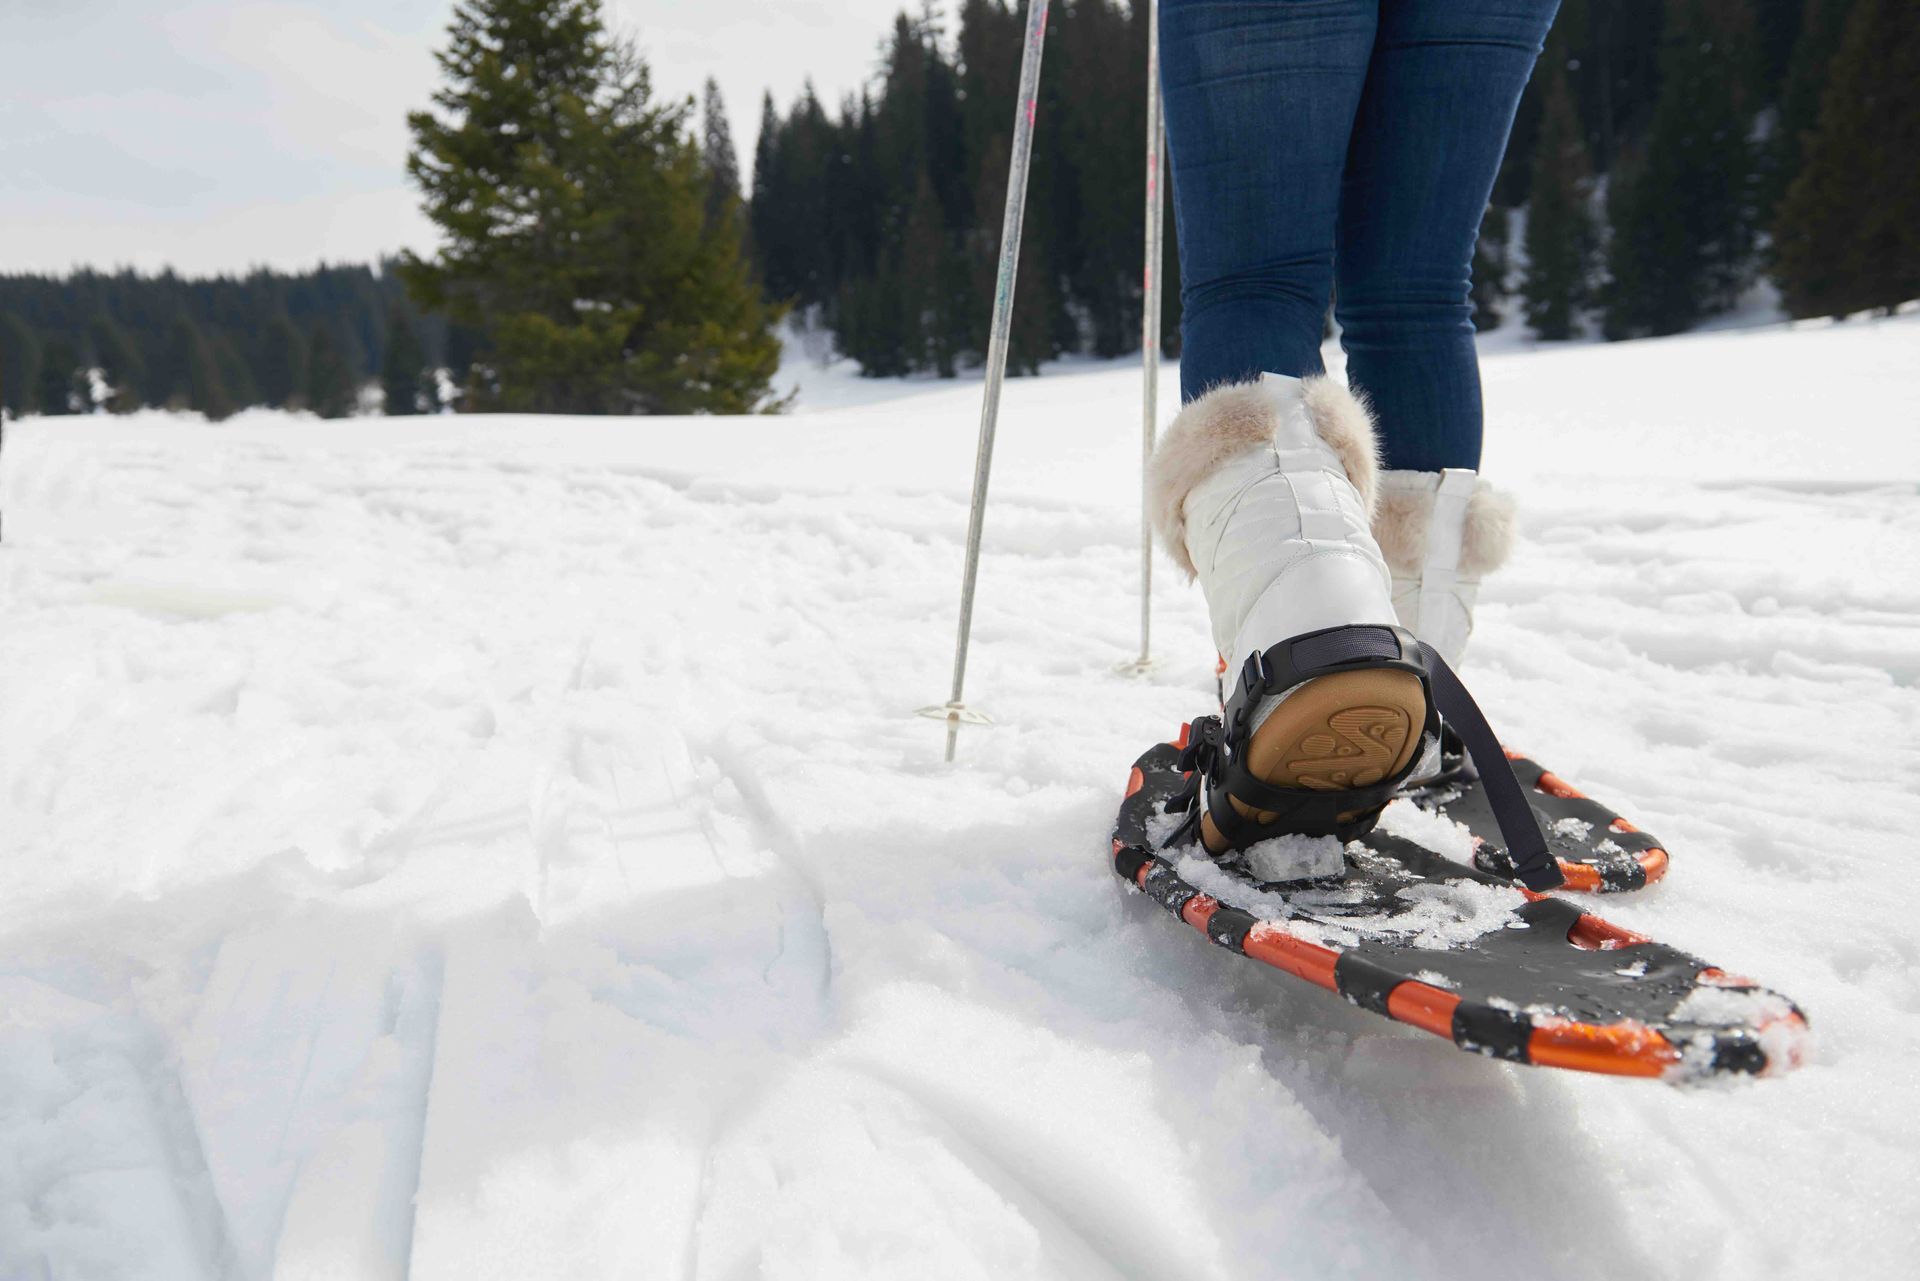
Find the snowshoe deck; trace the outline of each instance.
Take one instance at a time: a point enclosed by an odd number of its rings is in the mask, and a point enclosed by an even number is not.
[[[1215,862],[1195,845],[1162,851],[1160,842],[1179,822],[1164,809],[1186,780],[1177,763],[1186,732],[1178,741],[1156,745],[1136,761],[1111,844],[1117,874],[1213,942],[1338,994],[1354,1004],[1451,1040],[1460,1048],[1516,1062],[1684,1082],[1734,1075],[1774,1075],[1798,1065],[1804,1052],[1806,1021],[1788,999],[1586,913],[1570,902],[1524,890],[1497,875],[1443,857],[1410,840],[1379,832],[1344,847],[1345,874],[1327,879],[1263,885],[1246,870],[1247,861]]]
[[[1532,760],[1511,752],[1507,753],[1517,780],[1528,792],[1530,804],[1566,881],[1565,890],[1610,893],[1638,890],[1659,880],[1668,869],[1669,857],[1659,840],[1579,791]],[[1476,841],[1475,863],[1481,870],[1502,878],[1510,878],[1514,869],[1483,788],[1475,778],[1465,778],[1416,790],[1411,796],[1415,803],[1465,825]]]

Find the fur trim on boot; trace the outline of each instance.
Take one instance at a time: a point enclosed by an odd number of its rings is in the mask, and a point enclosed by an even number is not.
[[[1186,546],[1186,500],[1191,491],[1228,459],[1247,450],[1274,444],[1286,414],[1303,406],[1308,426],[1333,452],[1369,513],[1374,510],[1379,472],[1376,437],[1371,416],[1363,401],[1337,382],[1320,375],[1301,381],[1297,401],[1275,382],[1266,380],[1218,386],[1185,406],[1168,429],[1156,451],[1148,476],[1150,510],[1166,551],[1190,579],[1198,573]]]

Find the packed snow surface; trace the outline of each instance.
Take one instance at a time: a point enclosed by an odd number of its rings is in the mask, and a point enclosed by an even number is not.
[[[1920,886],[1920,317],[1488,356],[1489,472],[1525,502],[1519,554],[1487,587],[1466,674],[1505,739],[1662,837],[1674,855],[1666,884],[1600,905],[1606,916],[1795,996],[1813,1020],[1815,1058],[1791,1078],[1709,1093],[1527,1069],[1473,1057],[1206,944],[1110,875],[1106,835],[1132,758],[1209,704],[1212,660],[1200,598],[1160,562],[1151,674],[1114,674],[1137,651],[1137,370],[1071,363],[1007,387],[967,692],[996,723],[966,730],[948,767],[939,725],[911,714],[946,697],[980,382],[867,382],[807,369],[796,414],[761,420],[452,419],[323,423],[255,413],[215,427],[178,417],[28,422],[9,430],[0,479],[0,1277],[1589,1278],[1907,1277],[1920,1249]]]

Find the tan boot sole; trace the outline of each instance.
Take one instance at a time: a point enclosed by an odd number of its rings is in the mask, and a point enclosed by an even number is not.
[[[1406,671],[1377,669],[1333,674],[1316,678],[1293,692],[1256,731],[1248,748],[1247,766],[1256,779],[1279,786],[1331,791],[1373,785],[1407,767],[1418,746],[1428,707],[1418,677]],[[1221,853],[1228,847],[1209,814],[1202,818],[1203,841],[1210,852]],[[1237,812],[1263,822],[1276,817],[1229,797]]]

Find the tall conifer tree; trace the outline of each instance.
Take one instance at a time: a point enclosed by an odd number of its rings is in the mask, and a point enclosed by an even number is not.
[[[1765,172],[1763,198],[1768,208],[1777,215],[1779,204],[1801,168],[1805,141],[1818,125],[1821,100],[1829,82],[1831,62],[1840,45],[1845,24],[1856,0],[1806,0],[1779,96],[1774,126],[1763,153]]]
[[[55,335],[43,346],[38,374],[37,405],[39,412],[46,415],[65,415],[81,412],[88,407],[75,397],[76,380],[81,372],[81,360],[75,345],[63,335]]]
[[[1551,341],[1571,338],[1579,307],[1585,302],[1595,237],[1589,202],[1589,168],[1585,143],[1563,65],[1550,67],[1532,168],[1532,195],[1525,232],[1527,267],[1523,288],[1528,322],[1538,337]]]
[[[775,107],[771,92],[763,92],[761,119],[755,149],[748,222],[751,254],[755,269],[770,297],[788,299],[793,293],[782,276],[781,265],[776,261],[782,240],[782,221],[790,212],[790,195],[783,181],[780,151],[785,125]]]
[[[1511,269],[1511,257],[1509,249],[1510,217],[1507,209],[1490,204],[1484,213],[1470,268],[1472,319],[1475,329],[1483,332],[1498,328],[1503,319],[1500,306],[1509,291],[1508,277]]]
[[[141,385],[144,380],[144,368],[136,349],[122,326],[106,311],[97,311],[88,325],[88,337],[95,364],[100,368],[102,378],[110,390],[107,405],[115,412],[128,412],[140,405],[142,400]]]
[[[315,325],[307,342],[307,375],[305,394],[306,406],[321,417],[330,419],[348,416],[356,408],[357,391],[350,369],[338,343],[326,325]]]
[[[1142,152],[1145,129],[1144,94],[1118,91],[1136,77],[1127,16],[1110,0],[1081,0],[1065,11],[1059,48],[1060,80],[1065,96],[1057,130],[1072,161],[1071,181],[1066,184],[1058,238],[1063,260],[1057,264],[1086,320],[1088,347],[1098,356],[1114,356],[1139,348],[1144,188]]]
[[[415,144],[407,166],[444,241],[433,261],[409,257],[399,270],[422,305],[487,328],[486,379],[471,391],[479,407],[574,413],[739,412],[766,406],[780,348],[770,329],[778,315],[764,306],[741,261],[738,235],[704,226],[705,176],[697,147],[686,137],[683,108],[652,103],[648,72],[636,52],[607,35],[598,0],[465,0],[457,6],[440,64],[447,82],[434,97],[436,110],[409,116]]]
[[[1815,132],[1805,140],[1804,165],[1788,191],[1776,224],[1775,273],[1789,310],[1796,316],[1837,315],[1873,308],[1889,308],[1920,296],[1920,22],[1906,0],[1857,0],[1835,57]]]
[[[701,154],[706,173],[705,218],[708,230],[718,228],[733,218],[741,197],[738,164],[725,107],[717,81],[711,75],[705,82],[702,101],[702,137]]]
[[[1642,158],[1629,173],[1615,172],[1608,196],[1612,235],[1609,252],[1605,328],[1610,338],[1679,332],[1731,304],[1748,277],[1751,262],[1756,170],[1749,135],[1753,120],[1754,26],[1748,0],[1671,0],[1661,59],[1662,85]]]
[[[1016,289],[1008,339],[1008,370],[1014,374],[1037,374],[1040,364],[1058,353],[1053,340],[1051,283],[1038,237],[1023,234],[1015,281]],[[974,308],[974,348],[985,353],[990,339],[990,322],[1001,248],[1002,216],[998,212],[971,231],[973,296],[983,304]],[[992,137],[980,162],[975,206],[996,211],[1004,211],[1012,139],[1009,131]]]
[[[16,417],[37,411],[39,391],[39,345],[32,332],[17,316],[0,313],[0,406],[10,415]]]
[[[260,402],[261,398],[250,367],[230,333],[221,333],[210,345],[220,384],[225,393],[229,413]]]
[[[307,376],[307,360],[306,343],[286,313],[280,310],[267,324],[261,336],[261,352],[258,382],[264,402],[272,407],[299,408],[304,407]]]
[[[389,316],[388,335],[381,373],[385,415],[405,416],[420,413],[424,380],[426,373],[426,358],[411,320],[403,308],[395,306]]]
[[[156,374],[158,384],[166,388],[159,400],[168,408],[178,410],[196,410],[217,421],[231,415],[233,406],[221,377],[214,353],[199,325],[184,310],[176,316],[168,332],[162,363]]]
[[[896,290],[900,309],[899,320],[910,369],[932,369],[943,377],[955,376],[959,350],[965,341],[964,332],[956,333],[945,268],[950,256],[942,215],[929,178],[922,173],[898,253]]]

